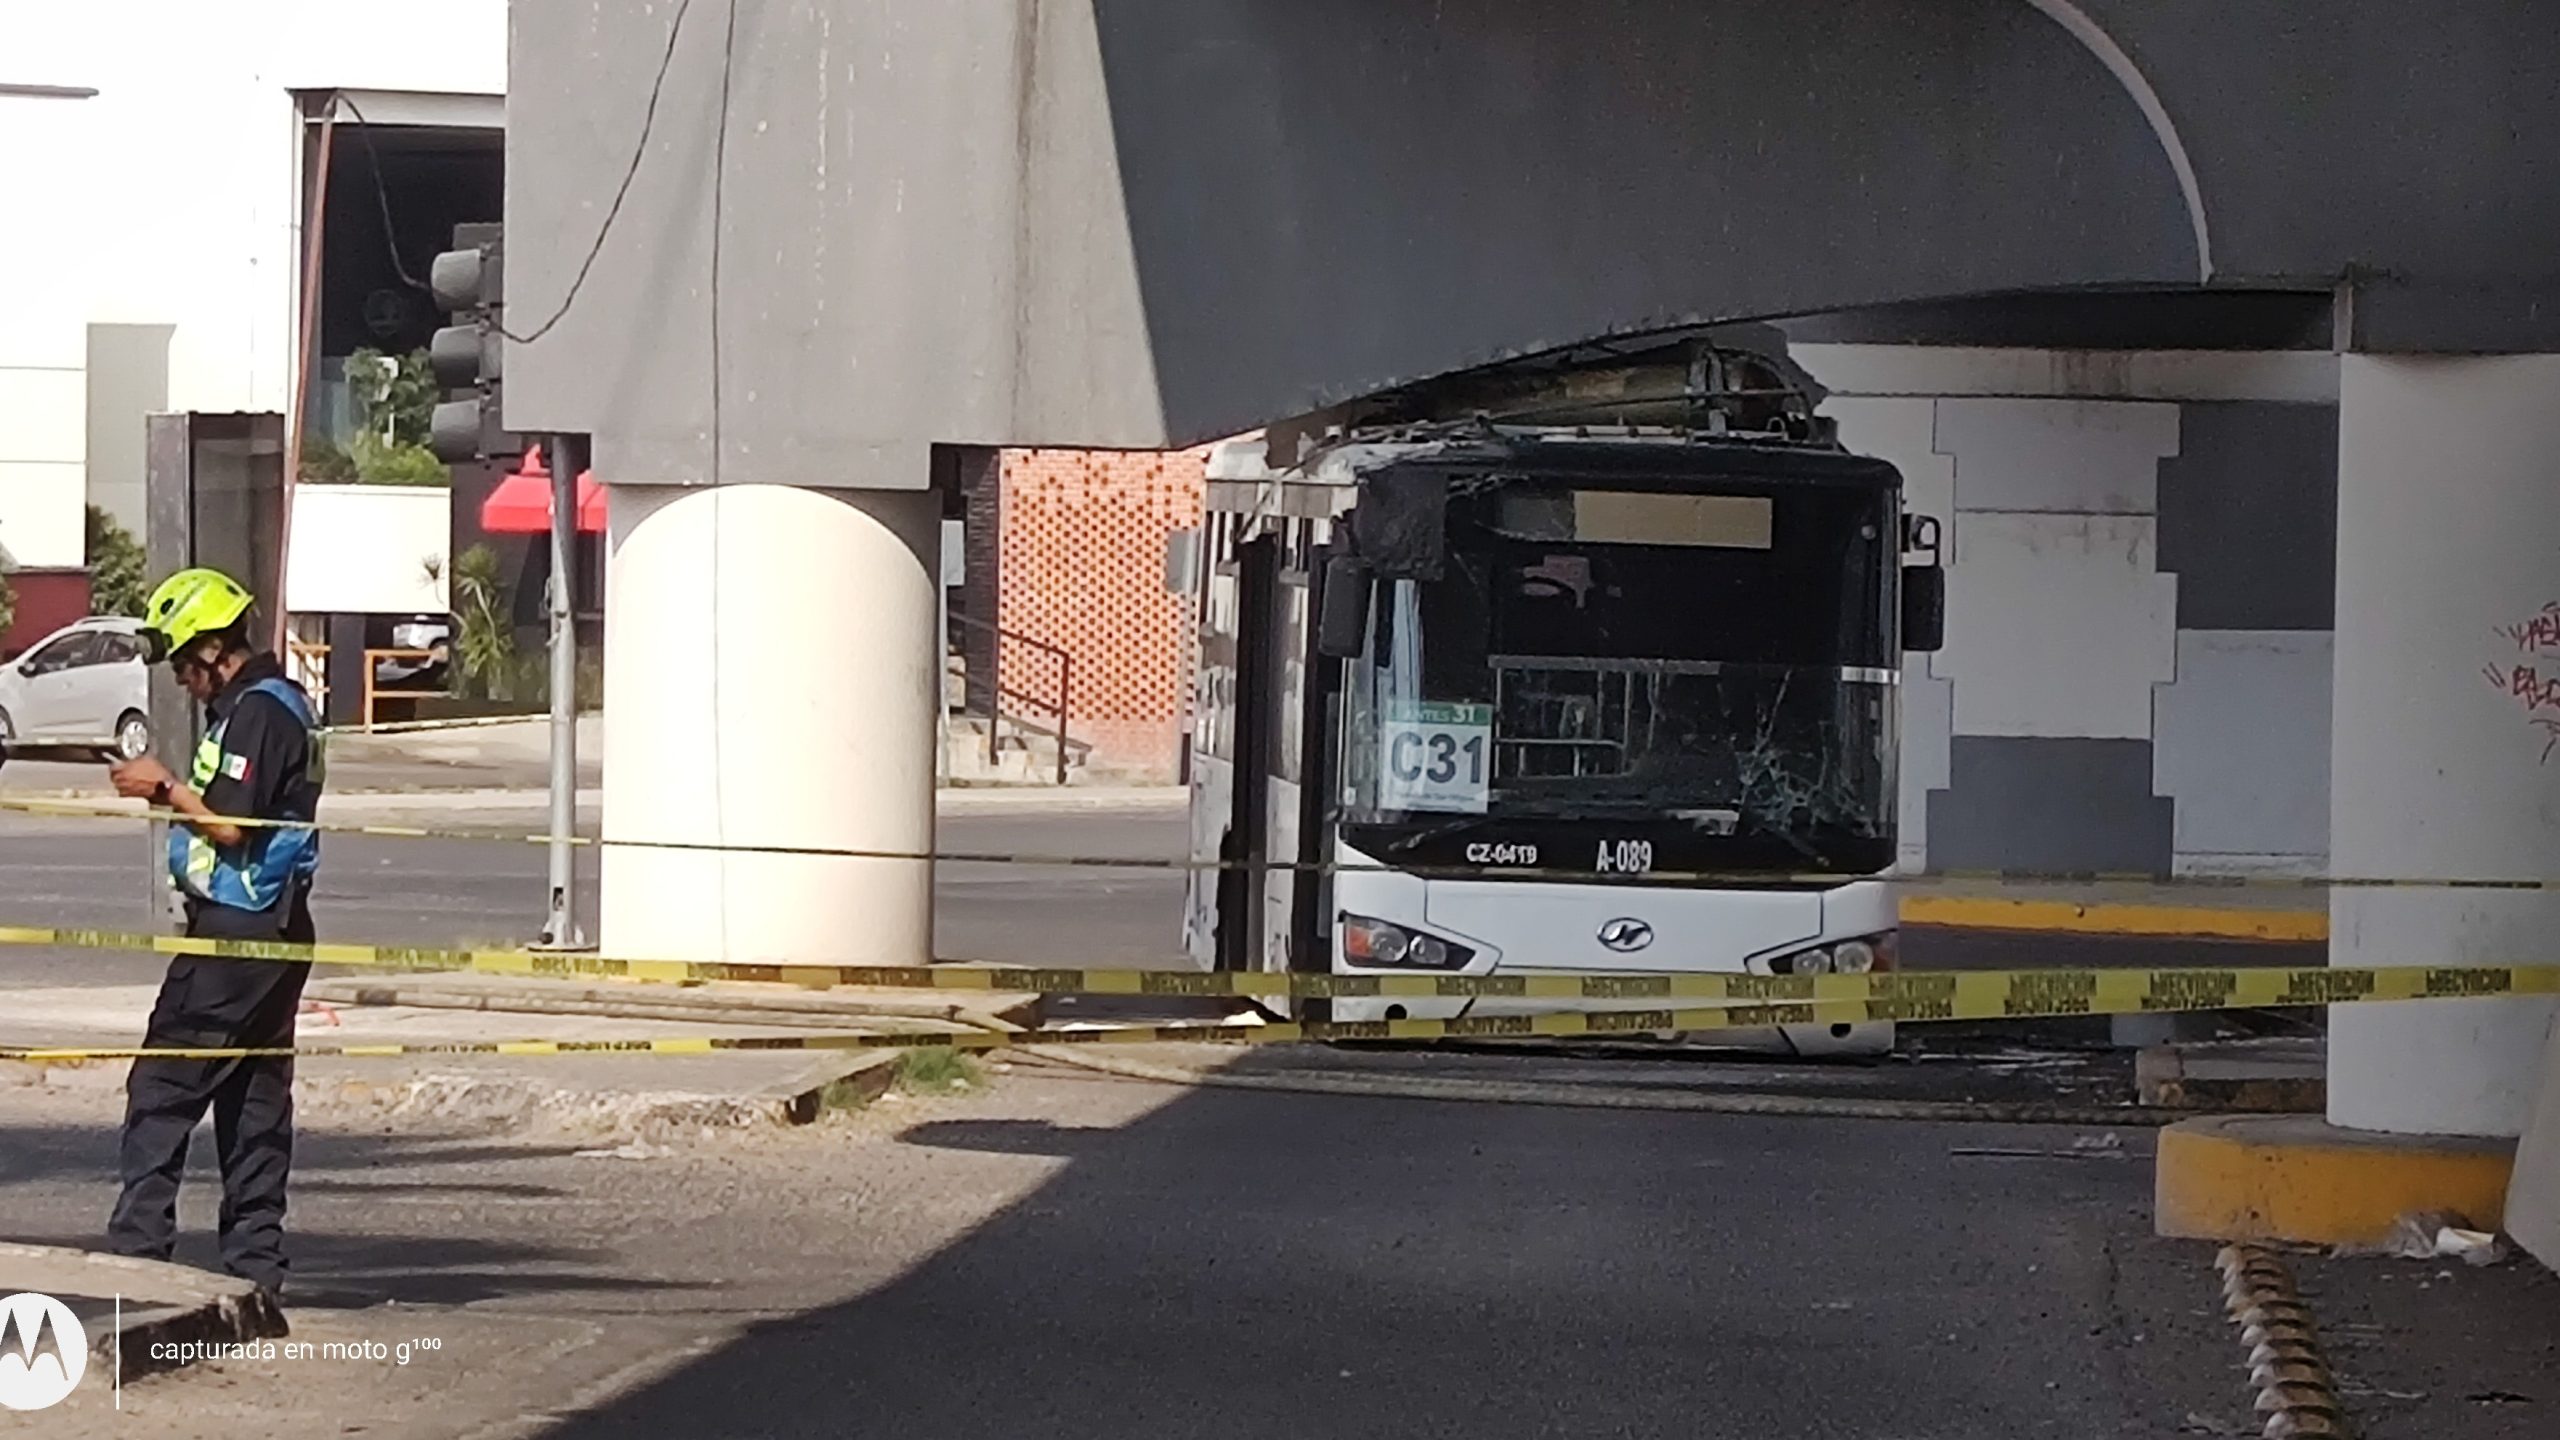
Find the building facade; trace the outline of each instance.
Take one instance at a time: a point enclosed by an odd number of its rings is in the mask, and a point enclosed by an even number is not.
[[[0,566],[19,595],[18,641],[86,608],[84,508],[91,503],[141,532],[145,416],[156,411],[285,411],[293,388],[302,239],[313,167],[308,114],[317,96],[344,90],[375,124],[495,124],[504,112],[505,0],[387,0],[363,4],[286,0],[225,7],[178,0],[99,0],[75,6],[12,6],[0,13],[0,138],[20,219],[0,229],[0,268],[21,282],[0,324]]]

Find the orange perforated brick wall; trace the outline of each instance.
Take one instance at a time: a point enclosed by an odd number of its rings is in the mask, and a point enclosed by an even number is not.
[[[1169,779],[1175,769],[1190,670],[1183,599],[1164,589],[1164,554],[1169,534],[1201,523],[1206,449],[1182,452],[1008,451],[1001,455],[997,535],[998,617],[1003,628],[1061,648],[1071,656],[1070,734],[1094,745],[1094,767]],[[1040,688],[1055,684],[1056,662],[1023,646],[1009,646],[1002,660],[1007,687]]]

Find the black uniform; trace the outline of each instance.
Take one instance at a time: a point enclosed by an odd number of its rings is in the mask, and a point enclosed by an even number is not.
[[[192,1132],[210,1107],[224,1189],[219,1224],[223,1269],[268,1289],[281,1290],[286,1268],[282,1239],[292,1141],[291,1058],[210,1059],[145,1058],[134,1062],[128,1077],[128,1106],[121,1141],[122,1191],[109,1221],[109,1244],[119,1254],[166,1260],[174,1246],[176,1200]],[[147,1026],[147,1048],[256,1048],[292,1046],[307,963],[181,956],[172,962]],[[247,687],[282,674],[273,656],[253,656],[208,707],[210,721],[221,726],[221,761],[202,794],[215,814],[286,819],[288,797],[307,797],[313,763],[310,733],[282,702]],[[189,936],[310,943],[315,937],[307,886],[296,884],[268,909],[252,911],[188,898],[186,932]]]

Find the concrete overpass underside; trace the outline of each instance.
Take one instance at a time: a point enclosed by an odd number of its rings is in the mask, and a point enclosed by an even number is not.
[[[1397,384],[1601,335],[1929,298],[2100,287],[2358,289],[2346,339],[2378,351],[2560,350],[2550,293],[2560,221],[2560,55],[2533,0],[2295,6],[2183,0],[1578,0],[739,0],[697,0],[669,52],[669,7],[591,1],[515,7],[508,204],[518,307],[564,294],[631,159],[663,57],[658,116],[609,245],[562,326],[509,361],[514,423],[593,429],[612,474],[684,484],[709,473],[712,230],[721,229],[723,478],[918,485],[917,447],[935,442],[1155,446],[1209,439]]]
[[[2560,591],[2560,45],[2540,0],[2360,0],[2316,6],[2200,0],[1087,0],[550,0],[513,7],[508,188],[510,319],[558,324],[506,360],[510,426],[588,432],[614,495],[608,830],[683,841],[904,848],[930,839],[937,446],[1178,446],[1307,415],[1395,386],[1597,338],[1735,319],[1775,319],[1861,376],[1848,397],[1954,522],[1958,621],[2019,608],[1966,584],[1967,542],[2050,578],[2040,487],[2069,492],[2085,546],[2160,544],[2153,466],[2198,449],[2210,421],[2223,459],[2175,481],[2230,578],[2257,548],[2296,594],[2264,625],[2268,586],[2218,584],[2219,634],[2327,685],[2327,795],[2305,823],[2332,872],[2442,879],[2549,874],[2560,854],[2557,627],[2538,623]],[[610,862],[605,942],[731,956],[914,959],[931,944],[924,867],[705,851]],[[2546,1003],[2477,1001],[2339,1015],[2332,1116],[2372,1130],[2503,1135],[2560,1123]],[[2560,906],[2537,892],[2339,891],[2331,949],[2344,964],[2545,960]],[[2115,694],[2091,738],[2152,739],[2155,673],[2094,687],[2077,671],[1981,723]],[[2131,407],[2058,425],[2018,410],[1944,429],[1950,399]],[[2317,461],[2334,506],[2303,509],[2300,465],[2264,464],[2259,422]],[[2560,1243],[2560,1137],[2533,1155],[2551,1247]],[[2035,637],[1958,626],[1950,653],[2031,652]],[[840,735],[775,794],[772,757],[809,734]],[[2155,563],[2120,586],[2126,604],[2155,605],[2181,582]],[[2185,627],[2130,666],[2187,664]],[[2333,530],[2268,523],[2310,512]]]

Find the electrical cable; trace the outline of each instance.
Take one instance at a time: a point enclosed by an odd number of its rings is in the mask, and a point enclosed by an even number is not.
[[[724,354],[721,321],[721,274],[725,212],[725,172],[736,37],[737,0],[727,0],[714,145],[710,216],[708,308],[711,508],[710,663],[712,671],[714,839],[721,845],[727,845],[725,786],[726,755],[716,738],[724,732],[719,711],[722,696],[720,588],[723,544],[721,526],[727,496],[722,492]],[[720,871],[716,915],[722,955],[731,954],[729,930],[729,860],[724,853],[718,861]]]
[[[693,0],[678,0],[664,50],[649,92],[642,125],[630,158],[607,210],[566,292],[551,313],[526,333],[519,334],[501,327],[493,327],[502,338],[521,344],[535,343],[549,333],[568,313],[578,299],[618,219],[647,154],[664,87]],[[373,179],[395,271],[405,283],[432,291],[407,270],[398,253],[387,187],[370,135],[362,137],[373,162]],[[348,106],[360,125],[368,125],[363,113],[342,90],[334,98]]]
[[[357,121],[355,128],[366,151],[372,171],[373,187],[382,220],[387,252],[397,279],[411,287],[432,294],[432,288],[409,271],[399,250],[398,235],[379,152],[371,133],[372,125],[355,101],[344,90],[333,93],[333,101],[346,105]]]

